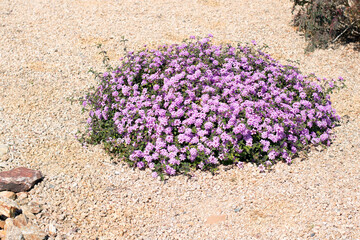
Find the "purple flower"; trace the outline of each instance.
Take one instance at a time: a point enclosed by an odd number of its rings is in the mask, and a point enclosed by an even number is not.
[[[197,144],[199,142],[199,138],[200,137],[196,136],[192,138],[190,142],[190,144]]]
[[[175,175],[176,171],[175,169],[168,165],[166,165],[166,167],[165,172],[169,175]]]
[[[191,148],[190,151],[190,155],[192,156],[196,156],[197,154],[197,150],[195,148]]]
[[[202,145],[204,144],[198,143],[197,145],[197,149],[200,151],[204,151],[205,149],[206,148]]]
[[[260,142],[263,146],[263,149],[261,149],[265,152],[267,152],[269,150],[270,142],[265,140],[260,140]]]
[[[148,163],[148,165],[150,169],[154,169],[155,168],[155,164],[153,162],[149,162],[151,163]]]
[[[203,120],[199,118],[200,119],[196,119],[195,121],[195,125],[196,127],[200,127],[202,125],[203,121]]]
[[[203,161],[202,163],[201,161],[198,165],[198,168],[203,169],[204,165]]]
[[[180,163],[180,161],[175,158],[170,158],[169,161],[169,163],[175,165],[179,165]]]
[[[261,166],[260,164],[258,168],[260,172],[265,172],[265,167],[262,163]]]
[[[197,132],[197,134],[199,137],[203,137],[208,134],[208,131],[204,130],[201,130]]]
[[[192,129],[188,128],[185,129],[185,134],[188,135],[190,135],[192,133]]]
[[[236,164],[238,168],[244,168],[244,163],[243,162],[239,162]]]
[[[217,158],[213,156],[210,156],[209,158],[209,162],[213,164],[218,164],[219,163]]]
[[[207,122],[204,124],[204,128],[207,130],[212,129],[213,125],[213,123],[211,122]]]
[[[251,147],[253,144],[253,139],[250,135],[246,135],[245,137],[244,135],[244,139],[246,143],[246,145]]]
[[[322,133],[324,134],[320,135],[320,141],[325,142],[327,139],[328,141],[329,135],[326,133]]]
[[[286,163],[290,165],[292,162],[291,156],[290,158],[289,155],[286,159]]]
[[[137,162],[137,167],[140,169],[144,168],[145,164],[144,163],[140,161],[141,162]]]
[[[169,135],[165,138],[165,140],[166,142],[171,143],[173,142],[173,136]]]
[[[273,150],[269,152],[268,155],[269,159],[274,160],[276,156],[276,152]]]

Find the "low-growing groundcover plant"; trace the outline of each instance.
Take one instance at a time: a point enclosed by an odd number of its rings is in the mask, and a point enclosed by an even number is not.
[[[88,93],[83,102],[84,110],[89,111],[88,126],[78,139],[83,143],[96,144],[102,143],[107,151],[122,158],[132,166],[142,169],[150,168],[154,177],[187,172],[194,168],[215,171],[220,164],[235,164],[241,168],[243,162],[255,162],[261,171],[282,160],[290,164],[295,154],[311,145],[330,145],[332,137],[331,130],[339,119],[331,105],[329,94],[334,88],[339,88],[334,80],[328,81],[319,79],[313,74],[305,76],[294,66],[280,64],[256,46],[255,42],[251,45],[232,47],[231,45],[217,46],[211,44],[212,34],[202,39],[192,37],[181,44],[164,45],[152,50],[146,48],[137,52],[130,52],[123,58],[120,66],[115,68],[108,66],[108,71],[97,75],[100,79],[99,85]],[[339,83],[343,83],[343,79],[339,77]]]

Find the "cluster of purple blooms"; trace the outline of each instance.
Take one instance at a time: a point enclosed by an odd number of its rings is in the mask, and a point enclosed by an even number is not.
[[[207,38],[188,41],[182,44],[165,45],[153,50],[145,49],[136,53],[130,51],[122,61],[122,65],[111,72],[104,73],[100,84],[96,91],[88,95],[83,103],[84,107],[91,106],[88,122],[88,133],[92,136],[99,136],[105,123],[109,129],[101,140],[111,145],[113,149],[127,149],[121,153],[134,165],[141,169],[148,167],[154,170],[153,176],[163,173],[174,176],[185,163],[201,169],[210,169],[223,162],[231,162],[240,166],[245,161],[258,163],[261,170],[280,160],[290,163],[292,156],[309,144],[320,144],[329,145],[331,141],[331,129],[339,119],[331,105],[330,98],[316,81],[311,81],[315,76],[303,76],[296,67],[283,65],[273,59],[267,54],[250,46],[215,46],[211,44],[211,35]]]

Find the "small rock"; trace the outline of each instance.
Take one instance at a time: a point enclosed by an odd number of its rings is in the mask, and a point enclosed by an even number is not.
[[[4,229],[5,225],[5,221],[0,221],[0,228],[3,229]],[[1,236],[0,238],[1,240]]]
[[[321,152],[325,149],[321,146],[316,146],[315,149],[319,152]]]
[[[315,233],[311,233],[310,236],[310,237],[314,237],[315,235]]]
[[[241,211],[242,209],[242,207],[238,208],[236,208],[233,210],[237,213]]]
[[[20,192],[27,191],[30,189],[38,182],[43,178],[42,173],[39,171],[33,170],[23,167],[18,167],[20,168],[16,168],[9,171],[5,171],[0,173],[0,191],[4,191],[5,190],[15,192]]]
[[[6,145],[2,145],[4,144],[0,145],[0,157],[1,157],[6,154],[7,154],[8,150],[8,146]]]
[[[4,166],[7,166],[6,161],[10,160],[9,159],[9,155],[7,154],[5,154],[1,156],[0,159],[2,162],[3,160],[3,164],[0,165],[0,167],[4,168]]]
[[[31,219],[36,219],[36,217],[31,211],[29,206],[22,206],[22,213],[27,217]]]
[[[23,214],[19,214],[21,215],[16,216],[13,222],[14,225],[20,228],[21,228],[27,225],[29,222],[28,218]]]
[[[0,239],[4,239],[6,235],[6,232],[4,230],[0,230]]]
[[[40,240],[47,239],[47,234],[38,227],[35,225],[28,224],[28,225],[21,228],[21,231],[24,236],[26,240]]]
[[[28,204],[30,212],[34,214],[37,214],[42,211],[42,207],[39,203],[33,202],[31,202]]]
[[[48,227],[50,235],[51,235],[55,236],[57,232],[57,230],[55,226],[51,223],[50,223]]]
[[[0,192],[0,197],[4,197],[9,199],[14,200],[16,199],[16,194],[13,192],[7,191],[4,191]]]
[[[17,200],[21,201],[27,198],[28,197],[28,193],[26,192],[18,192],[20,193],[16,193],[17,199]]]
[[[5,236],[5,240],[24,240],[24,237],[21,230],[13,224],[13,219],[11,218],[7,218],[5,222],[5,226],[4,229],[6,233]]]
[[[227,220],[226,219],[226,215],[213,215],[209,217],[208,218],[206,222],[208,224],[213,224],[223,221]]]
[[[0,215],[3,215],[7,217],[14,217],[16,213],[16,212],[20,211],[20,206],[14,201],[10,199],[2,197],[0,197]]]
[[[62,221],[65,220],[66,216],[65,214],[60,214],[62,215],[58,215],[58,220]]]
[[[6,162],[0,162],[0,168],[4,168],[8,167],[8,163]],[[2,156],[1,160],[3,161],[7,161],[8,160],[7,153],[6,155]]]
[[[16,201],[19,205],[23,206],[21,205],[27,205],[30,200],[28,197],[28,193],[26,192],[21,192],[16,194],[17,196]]]

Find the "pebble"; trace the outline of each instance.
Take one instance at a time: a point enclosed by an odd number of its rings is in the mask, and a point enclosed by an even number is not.
[[[236,212],[236,213],[241,211],[243,209],[241,208],[237,208],[233,210]]]
[[[9,165],[8,162],[0,162],[0,168],[8,168]],[[1,160],[6,161],[4,158],[7,156],[5,155],[4,155]]]
[[[0,147],[0,158],[1,158],[6,154],[7,154],[9,149],[7,145],[1,144]]]
[[[207,224],[213,224],[221,222],[226,220],[226,215],[212,215],[208,217],[206,221]]]
[[[18,192],[20,193],[16,193],[17,200],[20,201],[21,201],[27,198],[28,197],[28,193],[26,192]]]
[[[4,197],[0,197],[0,215],[4,215],[5,217],[10,218],[14,217],[16,213],[20,210],[20,206],[14,201],[8,198]]]
[[[48,228],[50,235],[51,235],[55,236],[57,232],[57,230],[53,223],[50,223],[48,227]]]
[[[6,191],[1,191],[0,193],[0,197],[4,197],[9,199],[14,200],[16,199],[16,194],[14,192]]]

